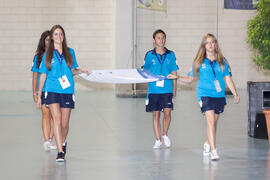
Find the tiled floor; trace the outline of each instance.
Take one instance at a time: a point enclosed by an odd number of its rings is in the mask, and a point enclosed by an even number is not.
[[[0,179],[7,180],[19,179],[34,180],[50,180],[54,179],[83,180],[93,179],[98,180],[148,180],[156,179],[173,180],[200,180],[204,179],[217,180],[247,180],[270,179],[270,151],[268,151],[268,141],[247,137],[247,113],[246,90],[240,91],[241,102],[238,106],[233,103],[232,97],[227,98],[228,104],[219,121],[218,127],[217,144],[221,159],[217,162],[212,162],[202,156],[202,149],[205,138],[205,122],[196,101],[196,93],[192,91],[178,91],[178,95],[175,101],[175,109],[172,114],[172,121],[169,133],[172,143],[172,149],[153,150],[154,136],[152,128],[152,114],[144,112],[144,98],[116,98],[113,91],[96,91],[82,91],[76,93],[76,109],[72,112],[68,142],[69,143],[66,163],[55,163],[56,151],[44,152],[42,145],[43,141],[41,129],[40,111],[36,109],[32,100],[31,92],[13,92],[1,91],[0,96],[1,101],[0,108]]]

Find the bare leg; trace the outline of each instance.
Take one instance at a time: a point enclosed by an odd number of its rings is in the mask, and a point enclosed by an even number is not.
[[[162,140],[161,139],[161,134],[160,119],[160,111],[153,111],[153,128],[155,133],[156,139]]]
[[[215,126],[215,130],[217,133],[217,122],[219,118],[219,114],[216,114],[214,115],[215,119],[215,123],[216,121]],[[207,143],[210,144],[210,143],[207,138]]]
[[[219,118],[219,114],[215,114],[215,130],[217,133],[217,122]]]
[[[163,111],[164,111],[163,126],[163,135],[167,135],[171,120],[171,109],[169,108],[164,108]]]
[[[69,130],[69,122],[71,110],[71,108],[61,108],[62,118],[61,124],[62,130],[62,135],[63,139],[61,140],[63,140],[62,145],[65,141]]]
[[[50,139],[52,140],[54,135],[54,125],[53,120],[51,117],[50,124],[50,128],[51,126],[49,138]]]
[[[62,117],[60,107],[61,106],[57,103],[53,103],[55,104],[50,104],[49,107],[54,123],[54,134],[57,146],[58,152],[62,152],[63,151],[62,148],[63,137],[62,136],[62,129],[61,125]]]
[[[217,149],[216,148],[216,128],[217,122],[219,115],[214,113],[214,110],[208,110],[210,111],[206,111],[205,113],[207,124],[207,134],[208,142],[210,145],[211,150]]]
[[[50,138],[51,129],[50,120],[51,122],[51,117],[50,110],[48,108],[47,109],[45,105],[42,105],[42,109],[41,107],[42,113],[42,129],[44,137],[44,141],[48,141],[51,137]]]

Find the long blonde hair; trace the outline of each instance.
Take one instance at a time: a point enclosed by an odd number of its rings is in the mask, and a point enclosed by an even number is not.
[[[215,46],[216,60],[219,64],[221,67],[223,71],[224,67],[224,62],[228,65],[229,69],[231,70],[229,65],[227,61],[223,59],[225,58],[224,57],[220,49],[216,38],[213,34],[207,33],[203,38],[201,42],[200,47],[197,53],[193,63],[194,72],[194,76],[197,78],[199,69],[203,62],[206,57],[206,49],[205,47],[207,38],[213,38],[215,42]]]

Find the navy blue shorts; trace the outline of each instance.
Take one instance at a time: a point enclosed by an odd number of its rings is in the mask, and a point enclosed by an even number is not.
[[[148,97],[146,99],[146,112],[159,111],[163,110],[165,108],[169,108],[173,109],[173,101],[172,103],[173,94],[171,93],[168,93],[164,94],[148,94]]]
[[[69,108],[74,109],[75,107],[75,96],[72,94],[66,94],[50,92],[45,92],[44,95],[44,101],[46,105],[55,104],[53,103],[58,103],[60,104],[60,108]]]
[[[224,110],[224,108],[226,104],[226,99],[224,97],[220,98],[208,97],[201,97],[201,102],[199,102],[201,107],[201,112],[204,113],[206,111],[210,110],[214,110],[215,112],[215,114],[219,114],[223,112]]]
[[[41,97],[41,103],[42,105],[45,104],[45,94],[46,93],[42,92]]]

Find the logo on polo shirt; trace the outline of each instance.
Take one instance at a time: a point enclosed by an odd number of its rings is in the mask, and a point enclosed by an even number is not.
[[[201,68],[202,66],[202,68],[206,68],[206,64],[202,64]]]
[[[155,64],[156,64],[156,63],[155,59],[152,59],[152,63]]]

